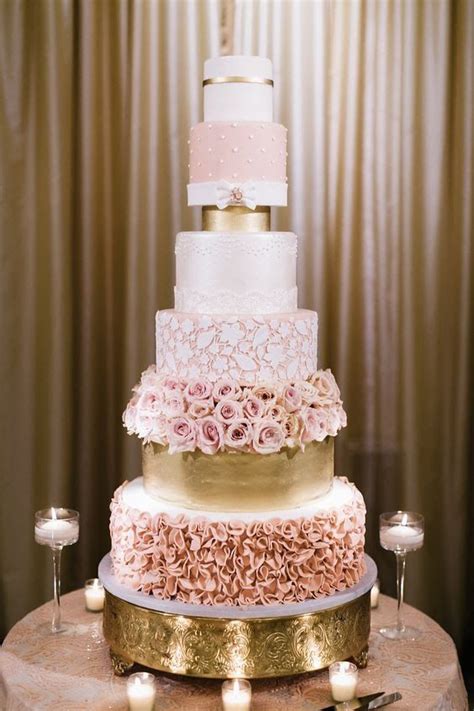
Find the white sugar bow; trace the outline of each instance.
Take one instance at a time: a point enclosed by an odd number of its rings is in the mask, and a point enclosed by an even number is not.
[[[250,182],[239,184],[232,183],[222,180],[217,183],[216,187],[217,207],[223,209],[231,205],[242,205],[253,210],[256,208],[256,187],[254,183]]]

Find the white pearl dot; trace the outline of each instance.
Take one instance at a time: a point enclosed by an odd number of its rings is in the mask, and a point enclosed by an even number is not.
[[[286,156],[288,156],[288,152],[286,152]]]
[[[248,163],[252,163],[252,159],[250,157],[247,161]]]
[[[237,153],[239,151],[238,147],[235,147],[232,149],[234,153]]]
[[[219,161],[220,164],[223,164],[224,162],[225,161],[221,158]]]
[[[193,131],[194,130],[194,126],[191,126],[191,129],[189,130]]]
[[[188,138],[187,143],[189,145],[190,145],[190,141]]]
[[[208,175],[208,177],[212,177],[212,172],[209,172]]]
[[[213,151],[212,147],[209,147],[208,150],[209,154],[210,153]]]
[[[193,178],[193,175],[190,174],[190,180],[194,179]]]
[[[260,127],[262,129],[265,127],[264,124],[261,124]]]
[[[280,157],[281,156],[283,155],[283,151],[281,149],[279,152]]]
[[[190,168],[190,164],[187,164],[188,170]]]
[[[220,139],[224,140],[226,137],[223,133],[221,136],[220,134]]]
[[[260,176],[263,178],[261,179],[265,179],[266,176],[264,175]]]
[[[232,122],[232,127],[234,127],[234,128],[238,126],[238,125],[235,121],[233,124]]]
[[[274,136],[272,136],[272,140],[273,142],[276,141],[276,137]]]
[[[198,165],[199,168],[202,164],[201,162],[198,162],[197,166]]]
[[[211,129],[212,128],[212,124],[208,124],[208,129]]]
[[[263,153],[267,152],[266,151],[266,150],[263,146],[261,149],[262,154]]]
[[[254,138],[254,134],[249,134],[249,139],[253,139]]]
[[[190,149],[190,154],[193,154],[193,149]]]
[[[235,178],[237,178],[238,174],[239,173],[233,173],[232,177]]]
[[[275,164],[275,160],[271,160],[271,164],[274,165]]]

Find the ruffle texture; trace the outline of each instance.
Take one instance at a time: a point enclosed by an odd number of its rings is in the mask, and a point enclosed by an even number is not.
[[[238,606],[259,604],[268,605],[301,601],[326,596],[356,584],[364,573],[365,505],[361,493],[351,484],[353,495],[351,503],[311,517],[288,519],[254,520],[250,524],[237,519],[226,522],[209,520],[203,517],[190,517],[184,514],[173,517],[166,514],[151,515],[128,506],[122,497],[126,483],[117,489],[111,504],[110,530],[112,543],[111,552],[115,575],[119,581],[133,589],[167,600],[174,599],[193,604]]]
[[[200,450],[207,455],[222,451],[239,451],[263,454],[275,453],[286,447],[302,447],[313,441],[322,441],[328,436],[335,436],[347,423],[338,386],[330,370],[319,370],[307,381],[268,383],[250,386],[225,377],[213,384],[205,378],[182,380],[160,375],[152,364],[143,374],[123,415],[123,422],[129,434],[136,434],[146,442],[153,442],[169,447],[170,453]]]

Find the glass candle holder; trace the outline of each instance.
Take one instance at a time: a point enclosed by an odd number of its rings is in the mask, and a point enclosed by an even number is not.
[[[35,525],[34,530],[35,540],[38,544],[47,546],[52,550],[53,568],[53,614],[51,623],[46,630],[53,634],[66,631],[69,626],[61,622],[60,592],[61,580],[61,554],[63,547],[73,545],[79,539],[79,512],[69,509],[52,507],[35,513]]]
[[[371,608],[373,609],[377,608],[379,603],[380,585],[380,580],[377,578],[372,588],[371,589],[370,597],[371,603]]]
[[[226,680],[222,685],[222,699],[224,711],[249,711],[250,709],[252,691],[250,683],[244,679],[234,679],[230,680]]]
[[[85,605],[87,610],[93,612],[99,612],[103,610],[105,598],[105,591],[102,584],[98,578],[86,580],[84,589]]]
[[[350,701],[356,697],[356,692],[358,677],[358,670],[356,665],[350,662],[344,661],[342,662],[336,662],[330,665],[329,670],[329,677],[332,696],[335,702],[343,702]]]
[[[392,551],[396,555],[397,569],[397,622],[395,626],[380,628],[380,633],[388,639],[405,640],[414,640],[419,637],[420,631],[414,628],[405,626],[402,617],[402,611],[404,599],[405,573],[407,553],[415,551],[422,547],[424,542],[424,517],[419,513],[404,511],[399,511],[381,514],[379,521],[379,533],[381,546],[386,550]]]
[[[156,691],[155,678],[153,674],[146,672],[139,672],[131,675],[127,681],[127,693],[129,708],[130,711],[153,711],[156,695]]]

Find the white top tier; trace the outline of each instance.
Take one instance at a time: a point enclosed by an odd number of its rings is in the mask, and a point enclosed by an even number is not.
[[[250,121],[273,122],[273,85],[267,82],[272,81],[272,64],[269,59],[256,56],[221,56],[206,60],[204,64],[204,81],[211,80],[239,79],[242,81],[221,81],[217,83],[209,83],[204,85],[204,121]]]

